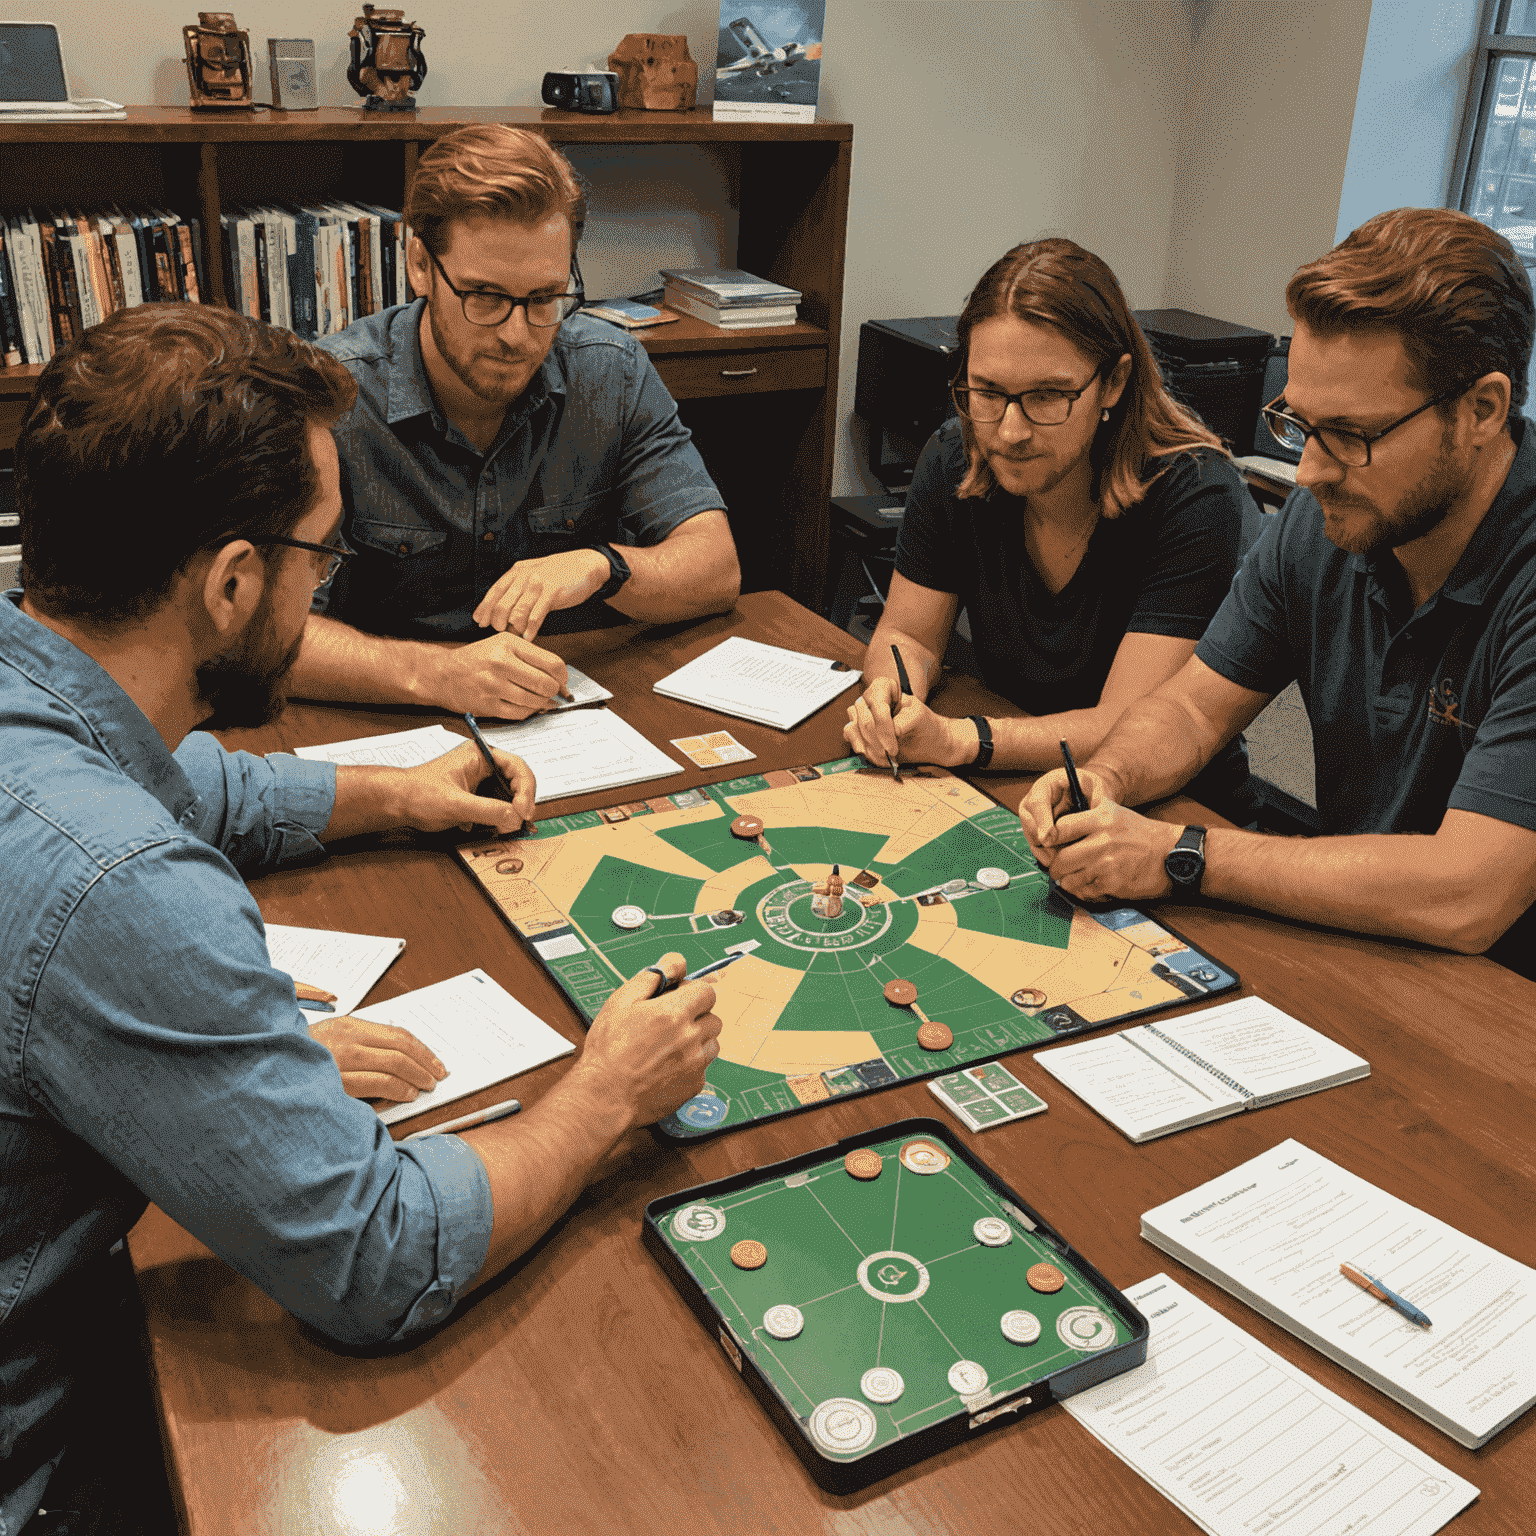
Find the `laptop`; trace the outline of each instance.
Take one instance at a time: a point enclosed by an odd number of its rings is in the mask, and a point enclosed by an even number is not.
[[[126,119],[126,108],[120,103],[98,98],[70,99],[57,27],[51,23],[27,21],[0,21],[0,122]]]

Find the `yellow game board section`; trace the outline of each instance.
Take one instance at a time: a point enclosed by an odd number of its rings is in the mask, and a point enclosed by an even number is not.
[[[872,1036],[866,1032],[810,1032],[794,1030],[773,1032],[767,1036],[762,1047],[749,1064],[760,1070],[789,1077],[822,1072],[875,1058],[881,1053]]]
[[[872,1036],[866,1031],[777,1031],[775,1027],[804,973],[777,965],[756,954],[710,979],[718,990],[714,1011],[721,1020],[720,1056],[723,1060],[788,1077],[809,1074],[868,1060],[880,1054]]]
[[[737,899],[742,891],[776,872],[765,856],[759,855],[742,864],[713,875],[699,892],[695,910],[699,912],[709,912],[725,908],[735,908],[738,904]],[[744,843],[743,852],[757,845]]]

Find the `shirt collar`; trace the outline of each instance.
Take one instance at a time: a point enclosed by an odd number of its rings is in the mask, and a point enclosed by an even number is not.
[[[63,733],[104,753],[119,770],[153,795],[175,819],[181,821],[198,799],[194,787],[151,722],[104,668],[65,638],[20,610],[21,590],[0,593],[0,667],[9,666],[47,696],[46,713]]]

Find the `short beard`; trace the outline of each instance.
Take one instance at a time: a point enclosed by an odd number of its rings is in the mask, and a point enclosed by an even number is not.
[[[278,644],[270,594],[266,594],[242,637],[233,647],[200,665],[195,672],[199,695],[210,708],[210,716],[201,723],[204,730],[215,730],[263,726],[276,719],[287,703],[284,685],[302,647],[303,629],[283,656],[277,657]]]
[[[1430,533],[1443,522],[1466,486],[1467,476],[1455,463],[1452,450],[1453,425],[1445,425],[1437,458],[1421,480],[1389,512],[1372,514],[1364,529],[1344,542],[1325,526],[1329,540],[1346,553],[1376,556],[1386,550],[1400,548]],[[1328,487],[1315,487],[1313,493],[1326,514],[1331,504],[1342,507],[1361,507],[1361,501],[1334,496]]]
[[[526,391],[531,378],[514,390],[488,389],[486,384],[474,375],[472,361],[461,358],[448,344],[447,339],[437,324],[433,306],[430,302],[427,307],[427,318],[438,354],[466,389],[479,399],[491,405],[508,406]]]

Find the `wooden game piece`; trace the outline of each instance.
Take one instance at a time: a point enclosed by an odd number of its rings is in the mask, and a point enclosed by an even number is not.
[[[851,878],[849,883],[857,885],[867,889],[874,889],[879,883],[879,877],[867,870],[862,870]]]
[[[1040,1293],[1052,1294],[1061,1290],[1065,1282],[1062,1272],[1053,1265],[1041,1262],[1031,1266],[1026,1273],[1026,1280],[1031,1288]]]
[[[1043,1007],[1047,999],[1046,995],[1041,989],[1032,987],[1019,988],[1010,998],[1016,1007],[1035,1009]]]
[[[751,1239],[743,1239],[735,1244],[730,1251],[731,1262],[737,1267],[746,1270],[757,1270],[765,1265],[767,1257],[767,1249],[761,1242]]]
[[[911,1172],[923,1175],[937,1174],[950,1164],[949,1155],[934,1143],[927,1140],[914,1140],[903,1145],[897,1154],[903,1166]]]
[[[953,1043],[953,1032],[943,1023],[931,1020],[922,1024],[917,1032],[917,1043],[926,1051],[941,1052],[949,1049]]]
[[[909,1006],[917,1000],[918,990],[911,981],[903,979],[897,979],[886,983],[882,989],[887,1002],[897,1006]]]
[[[879,1177],[883,1169],[883,1159],[881,1154],[870,1148],[859,1148],[846,1155],[844,1161],[845,1170],[854,1178],[865,1181],[869,1181]]]
[[[1010,1342],[1021,1345],[1027,1345],[1034,1342],[1040,1337],[1041,1327],[1039,1320],[1034,1314],[1022,1309],[1015,1309],[1003,1314],[1000,1320],[1001,1332]]]
[[[730,828],[732,835],[743,840],[753,840],[760,836],[764,829],[764,822],[757,816],[744,814],[736,817],[731,823]]]
[[[905,1389],[904,1379],[898,1371],[889,1367],[874,1367],[864,1372],[860,1382],[860,1390],[872,1403],[887,1404],[897,1401],[902,1395]]]
[[[643,909],[635,905],[626,904],[615,908],[611,914],[614,925],[624,930],[634,930],[643,927],[647,921],[647,915]]]
[[[1000,1217],[981,1217],[973,1225],[973,1234],[979,1242],[985,1246],[996,1248],[1007,1246],[1012,1240],[1013,1235],[1011,1226]]]

